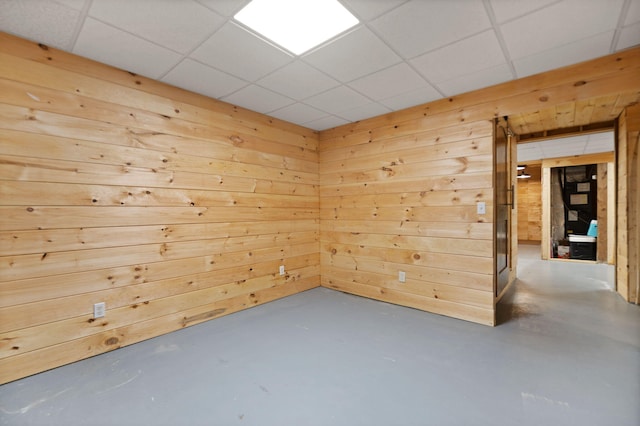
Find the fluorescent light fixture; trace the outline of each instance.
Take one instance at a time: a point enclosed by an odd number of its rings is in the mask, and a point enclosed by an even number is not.
[[[340,34],[358,24],[360,22],[337,0],[253,0],[234,16],[236,20],[262,36],[296,55],[300,55]]]
[[[523,165],[518,165],[517,168],[518,171],[524,170],[527,167]]]
[[[524,173],[522,174],[517,175],[517,178],[520,179],[527,179],[531,177],[531,175]]]

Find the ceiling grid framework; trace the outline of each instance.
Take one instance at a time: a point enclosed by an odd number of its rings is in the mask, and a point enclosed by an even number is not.
[[[613,53],[640,44],[640,0],[340,0],[360,21],[360,25],[298,58],[253,35],[234,22],[233,15],[247,4],[249,0],[0,0],[0,30],[70,52],[192,91],[316,130],[321,130],[467,92]],[[560,115],[570,124],[572,118]]]

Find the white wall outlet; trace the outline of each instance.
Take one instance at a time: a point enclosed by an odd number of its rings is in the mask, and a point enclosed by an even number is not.
[[[96,318],[101,318],[105,316],[106,307],[106,303],[104,302],[98,302],[100,303],[95,303],[93,307],[93,317]]]
[[[279,268],[279,272],[280,276],[284,276],[285,274],[285,267],[284,265],[280,265]]]
[[[403,283],[406,282],[406,272],[404,271],[399,271],[398,276],[398,280]]]
[[[477,214],[486,214],[486,203],[484,202],[478,202],[477,205]]]

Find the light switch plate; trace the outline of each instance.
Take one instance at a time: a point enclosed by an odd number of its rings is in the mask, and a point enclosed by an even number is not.
[[[406,272],[404,271],[399,271],[398,276],[398,280],[403,283],[406,282]]]
[[[286,275],[285,274],[285,267],[284,265],[280,265],[279,270],[279,274],[282,276]]]
[[[478,202],[477,205],[477,214],[486,214],[486,203],[484,202]]]

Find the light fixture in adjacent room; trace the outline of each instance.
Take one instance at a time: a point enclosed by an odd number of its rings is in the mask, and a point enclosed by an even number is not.
[[[518,173],[517,176],[518,179],[527,179],[531,177],[531,175],[530,175],[525,172],[526,166],[522,165],[518,165],[517,168]]]
[[[253,0],[235,15],[234,19],[258,34],[296,55],[300,55],[353,27],[359,23],[358,19],[354,16],[337,0]]]

